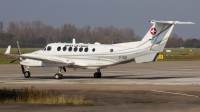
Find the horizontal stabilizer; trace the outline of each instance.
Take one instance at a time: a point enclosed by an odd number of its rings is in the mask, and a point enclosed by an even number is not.
[[[151,62],[156,61],[158,54],[159,53],[152,53],[154,54],[149,54],[138,57],[135,58],[136,63],[140,63]]]
[[[153,20],[149,22],[153,23],[151,24],[157,23],[170,24],[196,24],[192,22],[187,22],[173,21],[157,21]]]

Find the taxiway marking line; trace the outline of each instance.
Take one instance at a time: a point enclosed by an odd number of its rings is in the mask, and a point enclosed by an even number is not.
[[[150,91],[163,93],[173,94],[178,95],[188,96],[193,97],[199,97],[199,96],[187,94],[178,93],[172,92],[162,91],[154,90],[150,90]]]

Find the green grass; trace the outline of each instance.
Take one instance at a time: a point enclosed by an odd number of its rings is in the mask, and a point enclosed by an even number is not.
[[[0,64],[10,64],[11,61],[15,59],[14,57],[5,55],[4,54],[7,48],[0,48]],[[23,54],[24,53],[28,53],[36,51],[42,49],[40,48],[21,48],[21,53]],[[18,54],[18,52],[17,48],[11,48],[11,54]],[[19,64],[19,61],[17,61],[12,64]]]
[[[92,101],[88,100],[85,101],[83,96],[79,95],[68,96],[64,95],[62,91],[50,90],[39,90],[34,87],[29,88],[31,89],[27,88],[17,89],[12,90],[8,90],[4,88],[3,90],[0,90],[0,102],[1,104],[16,103],[22,103],[27,104],[25,103],[42,104],[55,104],[72,105],[85,105],[90,106],[94,105]]]
[[[200,49],[190,48],[183,49],[175,48],[168,48],[164,49],[165,50],[161,53],[159,53],[164,55],[164,59],[162,60],[157,60],[160,61],[200,61]],[[166,50],[171,50],[171,52],[166,52]],[[192,50],[192,52],[189,51]]]

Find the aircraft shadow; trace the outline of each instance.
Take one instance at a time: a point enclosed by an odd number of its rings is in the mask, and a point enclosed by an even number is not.
[[[177,77],[173,76],[175,77],[170,76],[166,76],[162,77],[164,76],[157,77],[151,76],[153,77],[149,76],[151,77],[147,77],[140,75],[120,75],[122,76],[118,75],[114,75],[112,76],[103,76],[100,78],[95,78],[92,76],[63,76],[61,80],[64,79],[136,79],[141,80],[139,79],[143,80],[141,79],[152,80],[167,79],[182,78],[189,78],[187,77]],[[28,80],[32,80],[43,79],[54,79],[54,77],[52,76],[30,76],[32,77],[28,78]],[[137,76],[142,76],[140,77]],[[19,79],[14,79],[17,80]]]

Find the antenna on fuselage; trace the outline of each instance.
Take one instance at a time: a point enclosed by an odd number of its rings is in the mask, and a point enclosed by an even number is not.
[[[75,39],[74,37],[72,43],[75,44],[76,42],[75,43]]]

